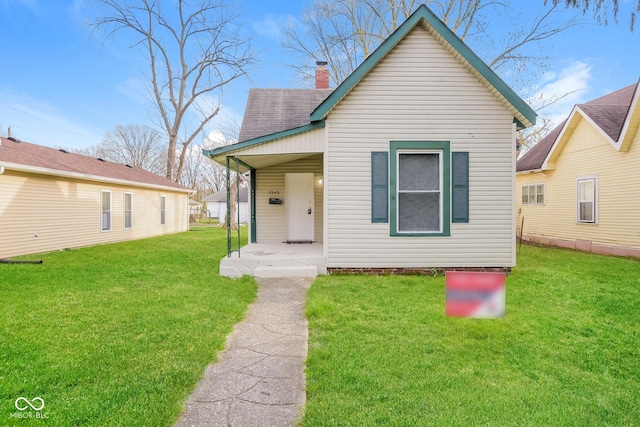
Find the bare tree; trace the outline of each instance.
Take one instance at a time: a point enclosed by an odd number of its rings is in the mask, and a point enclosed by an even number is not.
[[[144,125],[127,124],[129,125],[118,125],[111,131],[106,132],[101,142],[97,145],[81,149],[71,149],[73,152],[114,162],[128,165],[146,170],[159,175],[163,175],[163,161],[166,157],[164,150],[164,144],[159,133],[151,127]]]
[[[561,16],[558,0],[548,4],[536,15],[530,16],[516,10],[511,5],[509,0],[431,0],[425,2],[443,22],[466,43],[475,46],[475,50],[491,68],[509,77],[509,83],[515,87],[528,88],[529,93],[521,93],[525,97],[532,97],[537,91],[536,86],[530,84],[547,66],[549,58],[540,47],[570,28],[580,23],[574,15],[567,20],[565,15]],[[348,76],[394,31],[414,12],[421,2],[413,0],[313,0],[302,16],[302,28],[291,25],[285,28],[286,37],[284,47],[303,59],[301,64],[293,65],[304,80],[313,79],[316,59],[327,60],[333,84],[338,84]],[[526,143],[525,149],[533,145],[548,131],[552,124],[549,120],[540,120],[540,125],[519,135]],[[513,29],[497,37],[489,28],[497,22],[510,22],[514,25],[501,26]],[[567,95],[550,99],[535,100],[540,110]]]
[[[160,125],[168,139],[166,171],[166,177],[179,182],[190,144],[220,111],[219,94],[228,84],[246,74],[248,68],[253,64],[255,57],[247,38],[242,36],[236,22],[237,16],[232,13],[224,0],[208,0],[164,2],[156,0],[134,0],[127,2],[120,0],[96,0],[102,9],[92,24],[94,31],[102,31],[105,40],[123,32],[132,34],[134,38],[131,46],[138,48],[148,62],[147,78],[151,97],[159,116]]]
[[[302,30],[291,24],[285,28],[286,39],[283,46],[303,59],[303,64],[293,65],[302,77],[307,79],[313,76],[316,59],[327,60],[331,77],[334,84],[339,84],[383,42],[420,4],[414,0],[313,0],[302,16]],[[425,3],[464,41],[475,42],[486,63],[494,69],[510,66],[516,69],[524,70],[534,66],[538,69],[544,65],[545,56],[541,54],[539,49],[528,50],[528,46],[535,46],[578,24],[576,18],[556,20],[557,4],[551,4],[540,14],[530,17],[518,12],[510,6],[509,0],[432,0]],[[503,39],[492,38],[488,28],[491,20],[499,17],[514,20],[513,30]]]
[[[98,147],[100,151],[107,160],[130,165],[136,167],[158,174],[162,174],[162,154],[164,150],[164,144],[160,135],[157,131],[150,127],[145,125],[117,125],[113,130],[106,133],[101,143]]]
[[[620,7],[619,0],[545,0],[545,4],[550,1],[555,5],[564,4],[568,8],[581,9],[583,14],[586,14],[589,10],[593,11],[594,16],[598,22],[604,25],[608,25],[609,21],[608,20],[610,8],[613,10],[613,18],[616,25],[618,24],[618,15]],[[632,0],[628,2],[623,0],[623,4],[628,4],[631,8],[629,12],[630,14],[630,31],[633,32],[637,13],[640,13],[640,0],[635,0],[635,4]]]

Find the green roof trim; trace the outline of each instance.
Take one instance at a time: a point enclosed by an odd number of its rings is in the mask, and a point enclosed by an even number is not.
[[[328,114],[346,94],[354,88],[358,82],[368,74],[383,58],[423,20],[432,27],[467,61],[515,108],[534,126],[537,115],[533,109],[521,98],[452,31],[425,5],[423,4],[402,24],[348,77],[332,92],[330,96],[311,113],[311,122],[324,120]]]
[[[210,150],[203,149],[202,151],[203,155],[210,157],[214,157],[235,151],[247,148],[280,139],[303,133],[325,127],[325,122],[322,120],[306,125],[267,135],[249,140]]]

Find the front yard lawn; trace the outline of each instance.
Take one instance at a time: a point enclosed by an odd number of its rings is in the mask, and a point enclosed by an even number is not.
[[[555,249],[523,246],[517,266],[507,280],[507,310],[505,319],[492,320],[445,318],[444,313],[444,277],[396,276],[326,276],[317,278],[308,294],[307,313],[310,324],[310,339],[307,366],[307,403],[303,425],[471,426],[475,425],[508,426],[640,426],[640,261]]]
[[[218,262],[226,253],[226,232],[218,228],[207,228],[199,231],[27,257],[43,259],[43,265],[0,265],[0,425],[39,425],[43,423],[64,426],[170,426],[176,421],[184,401],[200,379],[206,365],[213,361],[235,323],[242,319],[248,305],[255,298],[256,286],[252,278],[233,280],[218,277]],[[21,397],[31,400],[40,397],[46,406],[38,413],[48,419],[36,418],[36,412],[29,408],[21,413],[14,404]]]

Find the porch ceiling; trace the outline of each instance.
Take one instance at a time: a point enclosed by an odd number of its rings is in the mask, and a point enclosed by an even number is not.
[[[259,169],[279,164],[285,163],[312,156],[323,153],[284,153],[282,154],[277,154],[245,155],[240,154],[233,156],[233,154],[228,154],[240,160],[255,169]],[[213,157],[216,162],[226,166],[226,155],[221,155],[223,156]],[[245,172],[249,169],[240,164],[239,169],[241,173]],[[235,171],[235,164],[231,166]]]

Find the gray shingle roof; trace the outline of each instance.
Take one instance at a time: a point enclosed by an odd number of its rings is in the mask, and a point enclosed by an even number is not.
[[[226,189],[222,189],[224,190],[219,191],[208,196],[202,199],[203,202],[226,202],[227,198],[227,194]],[[239,202],[248,202],[248,187],[241,187],[239,191]]]
[[[332,89],[321,90],[311,89],[250,89],[239,137],[239,142],[245,141],[306,125],[310,123],[310,115],[319,104],[332,93]]]
[[[576,105],[613,140],[617,142],[619,138],[636,90],[639,90],[640,82],[639,82],[583,104]],[[540,169],[561,132],[567,120],[565,120],[519,159],[516,168],[517,172]]]
[[[50,169],[57,171],[75,173],[98,177],[128,181],[135,183],[174,188],[179,191],[189,191],[189,189],[166,178],[138,168],[134,168],[121,164],[99,160],[95,158],[59,150],[22,141],[18,142],[0,136],[0,165],[7,163]]]

